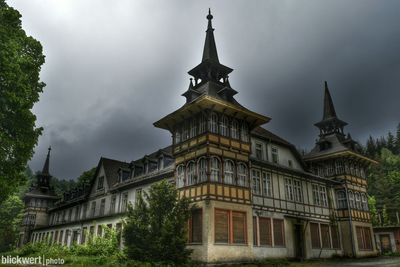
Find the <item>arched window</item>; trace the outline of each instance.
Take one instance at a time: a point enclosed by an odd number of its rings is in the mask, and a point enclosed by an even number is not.
[[[361,210],[362,209],[361,204],[361,199],[360,194],[361,193],[357,192],[355,194],[356,210],[357,209]]]
[[[214,113],[211,113],[209,121],[209,131],[213,133],[218,133],[218,118],[217,114],[213,112]]]
[[[206,132],[207,128],[206,130],[207,126],[207,121],[205,116],[203,115],[205,114],[200,114],[199,119],[199,134]]]
[[[185,182],[185,169],[183,165],[179,165],[177,168],[177,180],[176,185],[177,183],[177,188],[180,188],[184,186]]]
[[[337,201],[338,209],[342,209],[347,208],[347,201],[345,191],[341,190],[339,192],[338,190],[336,194],[337,196]]]
[[[352,191],[348,191],[349,200],[350,208],[355,208],[356,206],[355,207],[354,193]]]
[[[237,182],[238,186],[246,186],[247,168],[245,164],[241,163],[239,163],[237,167],[238,171],[237,169],[238,178]]]
[[[366,211],[370,210],[369,209],[368,204],[367,197],[365,193],[362,193],[361,195],[362,209]]]
[[[196,136],[197,132],[197,120],[194,118],[193,117],[190,121],[190,138],[192,138]]]
[[[225,160],[224,163],[224,183],[229,184],[233,184],[234,182],[234,163],[230,160]]]
[[[211,160],[211,167],[210,180],[213,182],[221,182],[220,169],[220,163],[218,158],[214,157],[212,157]]]
[[[228,118],[224,115],[222,115],[220,122],[220,134],[224,136],[229,136],[229,127],[228,129],[229,122]]]
[[[187,166],[187,185],[192,185],[196,183],[196,167],[195,162],[191,161]]]
[[[242,141],[247,142],[249,141],[249,137],[248,126],[246,122],[243,122],[241,125],[241,139]]]
[[[199,184],[201,182],[207,181],[207,159],[205,158],[201,158],[198,162],[198,173],[199,175],[198,180]]]
[[[239,139],[239,124],[237,120],[235,119],[232,120],[231,131],[231,138]]]

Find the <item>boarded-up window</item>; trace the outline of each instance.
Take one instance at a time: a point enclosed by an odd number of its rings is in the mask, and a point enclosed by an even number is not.
[[[274,245],[277,246],[285,246],[285,242],[284,227],[284,220],[280,219],[273,219],[273,225],[274,241]]]
[[[331,226],[332,245],[332,248],[339,249],[340,247],[340,240],[339,236],[338,227],[334,225],[335,226]]]
[[[311,238],[312,248],[319,248],[321,247],[320,242],[320,238],[319,227],[317,223],[310,223],[310,228]]]
[[[320,224],[321,235],[322,239],[322,247],[325,248],[331,248],[330,236],[329,229],[329,225],[325,224]]]
[[[371,231],[369,227],[361,227],[357,226],[356,228],[356,232],[358,245],[359,250],[372,250],[372,249]]]
[[[242,212],[232,212],[232,217],[233,239],[232,243],[239,244],[245,244],[246,242],[246,214]]]
[[[189,242],[192,243],[201,243],[202,241],[202,211],[201,209],[197,209],[192,211],[191,217],[189,221]]]
[[[253,245],[256,246],[258,245],[257,238],[257,217],[255,216],[253,216]]]
[[[259,219],[259,223],[260,241],[260,245],[265,245],[272,246],[272,238],[271,223],[271,219],[269,218],[264,218],[260,217]]]
[[[218,243],[228,243],[229,241],[229,211],[223,210],[217,210],[216,208],[215,213],[215,242]]]

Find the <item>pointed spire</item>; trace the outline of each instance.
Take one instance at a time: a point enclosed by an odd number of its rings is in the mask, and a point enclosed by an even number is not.
[[[41,174],[44,175],[50,175],[49,170],[49,165],[50,157],[51,145],[48,149],[48,153],[43,167],[42,172]]]
[[[208,22],[208,26],[206,32],[206,36],[202,60],[203,62],[207,60],[212,61],[219,63],[219,61],[216,47],[215,40],[213,32],[214,30],[212,27],[212,21],[213,17],[211,14],[211,12],[209,8],[209,12],[206,18],[207,18]]]
[[[323,120],[326,120],[331,118],[335,118],[337,117],[333,103],[332,98],[330,94],[328,86],[327,81],[325,81],[325,88],[324,103]]]

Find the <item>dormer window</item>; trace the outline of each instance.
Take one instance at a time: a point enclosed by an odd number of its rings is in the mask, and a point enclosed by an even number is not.
[[[272,158],[272,162],[276,164],[278,164],[279,161],[278,148],[274,147],[271,148]]]
[[[97,190],[100,190],[104,188],[104,176],[102,176],[98,178],[97,186]]]
[[[126,170],[120,170],[120,181],[123,182],[129,179],[130,177],[130,172]]]

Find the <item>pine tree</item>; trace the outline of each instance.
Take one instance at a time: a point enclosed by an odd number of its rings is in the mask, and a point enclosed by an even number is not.
[[[400,155],[400,122],[397,127],[396,138],[396,154],[399,155]]]
[[[388,149],[393,153],[396,153],[396,141],[394,135],[389,131],[387,136],[386,147]]]
[[[368,157],[375,158],[377,155],[377,149],[375,140],[373,139],[371,135],[370,135],[367,141],[366,146],[366,154]]]

